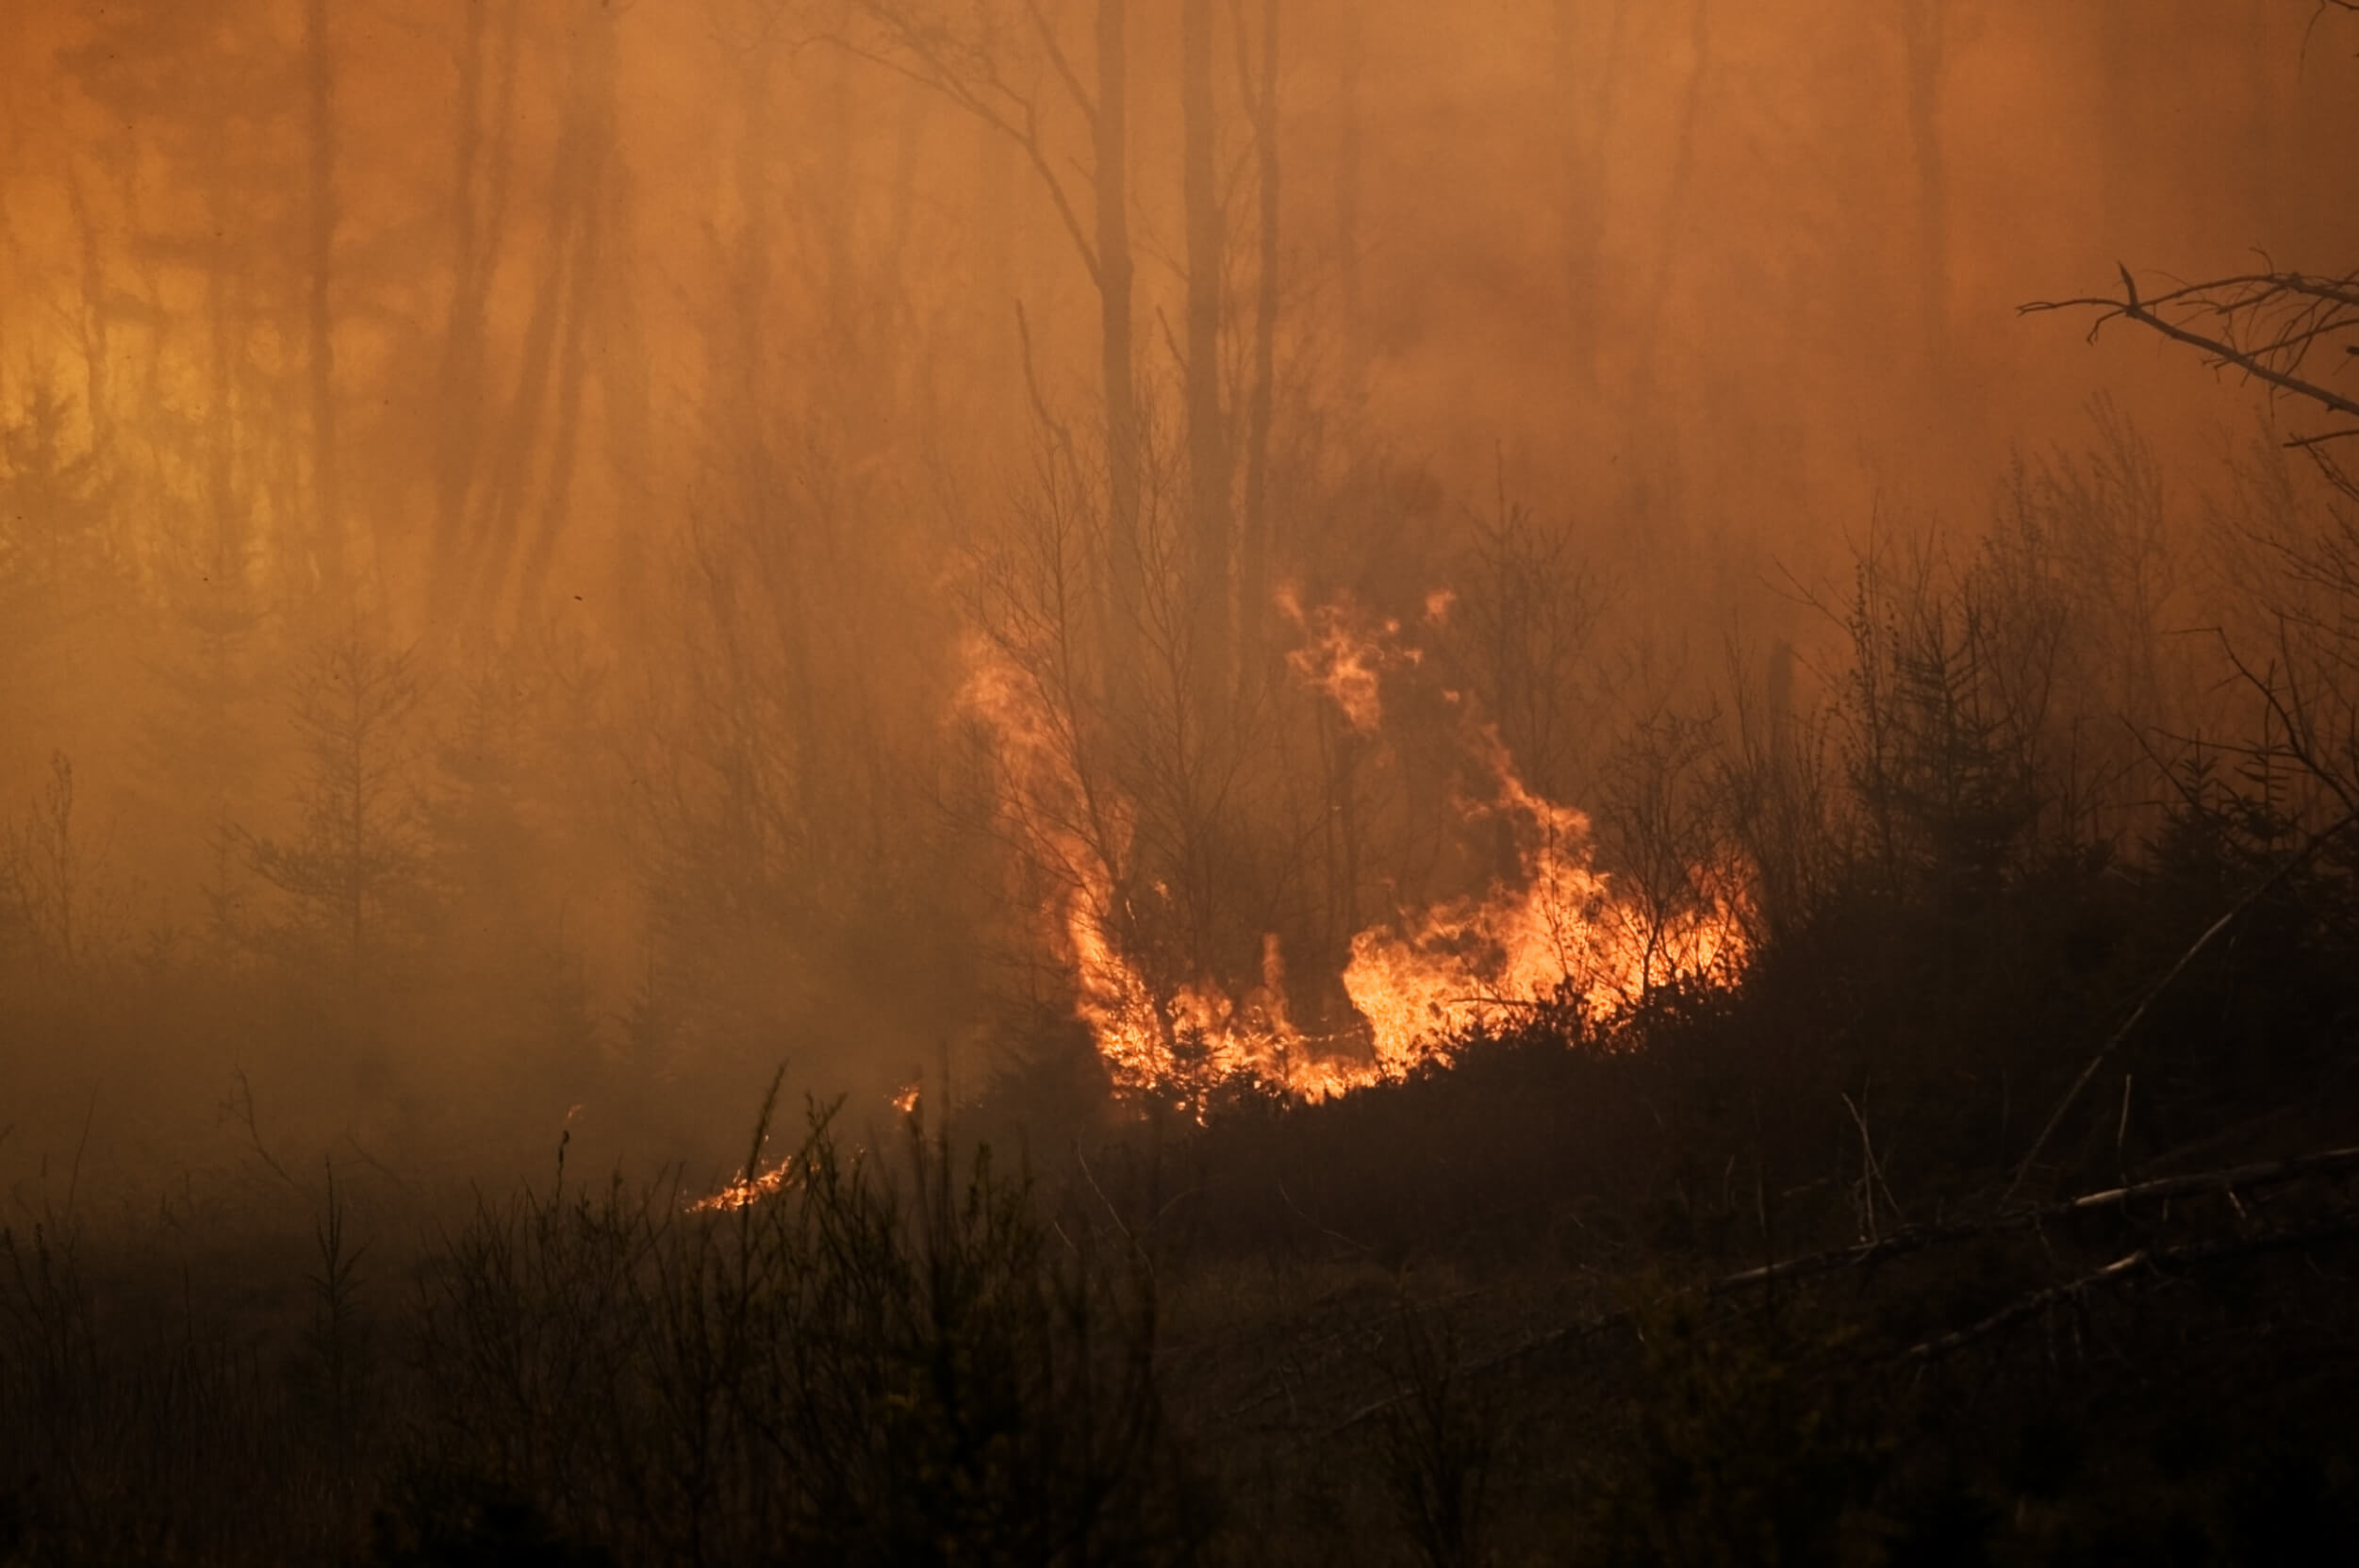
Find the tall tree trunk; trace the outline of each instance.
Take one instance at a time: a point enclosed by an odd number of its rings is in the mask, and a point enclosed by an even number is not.
[[[1248,681],[1258,676],[1263,626],[1270,607],[1269,564],[1271,553],[1268,477],[1275,396],[1275,339],[1279,307],[1280,164],[1278,133],[1279,36],[1279,0],[1262,0],[1262,66],[1253,109],[1260,204],[1259,248],[1251,388],[1247,421],[1239,617],[1241,677]]]
[[[1595,389],[1602,371],[1601,323],[1610,319],[1609,303],[1604,297],[1603,261],[1608,147],[1620,87],[1631,0],[1613,0],[1601,40],[1587,14],[1592,8],[1575,0],[1554,0],[1554,94],[1563,105],[1561,212],[1570,356],[1584,389]]]
[[[784,656],[780,669],[761,676],[783,685],[796,799],[805,802],[819,768],[818,687],[809,596],[813,588],[811,517],[781,515],[780,458],[771,436],[775,408],[768,378],[770,264],[776,239],[770,175],[774,57],[767,38],[742,48],[736,73],[738,127],[733,171],[740,220],[729,258],[730,298],[712,322],[716,386],[729,388],[716,423],[726,449],[719,456],[734,483],[735,543],[756,559]],[[839,382],[859,373],[849,318],[854,289],[849,238],[851,146],[856,138],[845,61],[829,62],[824,128],[816,133],[817,177],[800,183],[808,220],[822,231],[824,271],[821,282],[833,376]],[[722,626],[734,648],[734,625]],[[746,667],[740,656],[731,673]]]
[[[1650,274],[1649,290],[1643,311],[1633,413],[1641,425],[1652,422],[1651,402],[1660,361],[1660,331],[1688,221],[1690,200],[1711,71],[1710,0],[1692,0],[1690,15],[1691,67],[1685,86],[1669,186],[1661,210],[1657,256]]]
[[[2244,24],[2243,53],[2244,73],[2243,123],[2237,141],[2239,156],[2233,178],[2246,206],[2249,233],[2257,236],[2265,253],[2284,243],[2280,237],[2279,160],[2274,155],[2281,107],[2277,86],[2283,58],[2270,8],[2253,7]]]
[[[2139,111],[2140,78],[2146,52],[2140,47],[2148,19],[2146,6],[2139,0],[2095,0],[2093,48],[2098,63],[2100,208],[2102,230],[2095,238],[2104,255],[2120,255],[2140,248],[2142,241],[2126,231],[2148,204],[2146,175],[2151,163],[2169,160],[2176,149],[2160,145]]]
[[[1105,415],[1108,476],[1108,549],[1114,626],[1107,646],[1117,689],[1131,668],[1142,612],[1144,570],[1139,534],[1142,484],[1139,415],[1134,370],[1132,303],[1134,272],[1128,222],[1128,118],[1127,0],[1097,0],[1096,23],[1097,100],[1092,126],[1097,275],[1101,319],[1101,378]]]
[[[1194,631],[1194,665],[1202,692],[1220,692],[1227,681],[1229,582],[1230,463],[1221,396],[1220,337],[1223,287],[1223,229],[1217,185],[1212,0],[1182,0],[1183,192],[1187,271],[1184,392],[1189,464],[1189,538],[1184,595]]]
[[[211,149],[208,199],[213,238],[207,249],[206,305],[209,351],[206,431],[207,497],[212,517],[213,580],[225,592],[244,586],[248,571],[246,528],[237,487],[236,364],[239,346],[234,327],[233,278],[230,235],[236,230],[230,213],[226,131],[218,132]]]
[[[437,417],[435,443],[435,517],[428,567],[430,609],[438,619],[455,616],[462,608],[476,542],[470,536],[470,504],[482,446],[488,296],[503,228],[517,55],[518,0],[506,0],[493,104],[485,105],[489,0],[467,0],[465,29],[458,57],[456,127],[451,192],[452,279],[437,377]],[[484,145],[487,118],[492,128],[491,145]]]
[[[1343,316],[1344,367],[1347,384],[1357,391],[1363,378],[1368,355],[1361,234],[1363,158],[1362,89],[1365,45],[1362,0],[1339,0],[1337,25],[1337,133],[1334,202],[1335,251]]]
[[[1938,396],[1948,368],[1949,217],[1948,175],[1940,123],[1946,77],[1947,0],[1905,0],[1902,21],[1905,50],[1906,114],[1918,188],[1917,281],[1920,348],[1923,357],[1928,391]]]
[[[559,134],[550,183],[548,225],[541,271],[534,285],[534,304],[520,342],[515,388],[500,427],[465,548],[465,598],[458,607],[463,619],[472,621],[494,616],[505,599],[522,529],[554,359],[569,305],[581,295],[574,279],[582,231],[586,223],[584,166],[588,157],[576,115],[569,109]]]
[[[851,60],[837,55],[820,63],[824,77],[817,98],[818,124],[805,136],[813,150],[804,171],[804,205],[814,220],[821,264],[819,282],[820,330],[831,374],[841,389],[831,401],[830,417],[845,424],[856,423],[870,368],[864,364],[866,295],[872,283],[861,267],[853,244],[862,181],[855,161],[863,130]]]
[[[328,0],[306,0],[305,34],[308,157],[306,320],[314,536],[321,588],[330,595],[332,608],[350,591],[348,542],[343,517],[336,414],[332,302],[335,237],[338,224],[335,184],[336,148],[334,61],[328,29]]]
[[[97,229],[78,164],[70,161],[65,172],[70,206],[75,223],[79,254],[81,300],[78,323],[84,360],[84,396],[91,437],[91,451],[103,466],[109,462],[113,449],[114,421],[109,368],[111,356],[107,274]]]
[[[589,340],[610,319],[608,244],[617,206],[613,183],[619,175],[618,112],[619,45],[617,14],[602,8],[576,33],[570,115],[575,121],[574,166],[561,178],[569,189],[559,199],[572,205],[571,244],[562,255],[562,329],[553,368],[556,399],[551,454],[543,484],[538,521],[528,537],[517,536],[522,551],[513,608],[519,615],[529,614],[537,602],[562,541],[571,527],[573,494],[578,476],[583,407],[590,370]]]
[[[608,252],[600,269],[596,347],[606,470],[615,488],[612,499],[619,518],[632,520],[654,514],[652,361],[635,266],[634,190],[628,164],[618,156],[612,161],[600,197]],[[627,633],[646,626],[648,576],[644,550],[646,529],[624,522],[611,551],[612,626]]]

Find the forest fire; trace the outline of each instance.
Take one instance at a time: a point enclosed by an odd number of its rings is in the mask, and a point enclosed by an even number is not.
[[[689,1205],[689,1213],[728,1213],[745,1209],[790,1185],[795,1179],[794,1161],[790,1158],[759,1174],[744,1171],[715,1193]]]
[[[1597,1017],[1623,1012],[1671,982],[1733,980],[1745,959],[1744,900],[1730,879],[1691,867],[1678,901],[1622,895],[1593,865],[1589,818],[1529,789],[1493,727],[1466,720],[1459,743],[1482,788],[1456,801],[1460,825],[1496,824],[1512,843],[1512,867],[1478,892],[1411,911],[1355,934],[1341,982],[1358,1017],[1341,1035],[1308,1035],[1290,1016],[1283,947],[1276,933],[1263,933],[1259,981],[1236,994],[1207,976],[1158,987],[1125,931],[1131,922],[1122,891],[1133,838],[1132,809],[1118,792],[1086,777],[1080,722],[1055,707],[1009,651],[975,638],[960,706],[993,734],[1003,771],[1002,825],[1047,886],[1043,933],[1070,981],[1075,1014],[1088,1028],[1118,1090],[1203,1089],[1240,1078],[1296,1098],[1317,1100],[1406,1074],[1445,1054],[1450,1038],[1532,1005],[1573,1000]],[[1278,602],[1303,635],[1287,663],[1303,688],[1330,701],[1357,735],[1382,739],[1384,679],[1421,668],[1423,651],[1402,641],[1398,621],[1369,622],[1345,604],[1305,605],[1288,589]],[[1437,623],[1448,613],[1451,595],[1431,594],[1426,618]]]
[[[2359,0],[0,0],[0,1563],[454,1563],[1101,1562],[2313,1562],[2359,1553]]]
[[[1117,794],[1095,786],[1082,767],[1078,729],[1069,715],[1059,718],[1025,670],[1003,650],[975,638],[968,645],[969,675],[960,705],[991,732],[1006,784],[999,804],[1005,826],[1046,887],[1046,934],[1070,978],[1076,1015],[1087,1025],[1118,1088],[1135,1092],[1173,1079],[1182,1056],[1193,1065],[1187,1076],[1211,1083],[1243,1074],[1311,1098],[1341,1091],[1350,1081],[1311,1058],[1305,1040],[1287,1016],[1281,955],[1275,936],[1264,939],[1262,982],[1239,999],[1213,983],[1179,983],[1159,994],[1118,936],[1126,908],[1116,876],[1129,858],[1132,836],[1131,809]]]
[[[1516,875],[1493,883],[1479,896],[1450,900],[1400,922],[1400,929],[1372,928],[1356,934],[1343,984],[1371,1031],[1377,1072],[1396,1078],[1433,1055],[1440,1042],[1534,1003],[1575,999],[1592,1015],[1609,1017],[1674,981],[1733,981],[1747,953],[1741,891],[1718,887],[1704,868],[1690,868],[1688,881],[1700,897],[1673,908],[1616,894],[1591,863],[1591,827],[1584,814],[1537,796],[1522,781],[1493,729],[1478,729],[1475,743],[1495,796],[1460,804],[1464,815],[1506,823],[1515,845]]]

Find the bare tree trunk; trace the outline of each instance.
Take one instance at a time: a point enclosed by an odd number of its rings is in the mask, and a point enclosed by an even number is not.
[[[1223,299],[1223,226],[1217,185],[1212,0],[1182,0],[1183,190],[1187,280],[1184,385],[1189,460],[1189,530],[1187,603],[1194,631],[1194,665],[1200,692],[1223,691],[1227,684],[1230,526],[1230,460],[1221,398],[1220,336]]]
[[[462,613],[467,619],[483,622],[527,610],[569,523],[582,397],[587,368],[586,338],[603,289],[602,256],[613,166],[617,47],[614,13],[599,10],[575,32],[547,196],[547,236],[533,305],[520,351],[516,385],[482,492]],[[546,463],[538,461],[553,394],[556,404]],[[536,470],[540,486],[535,509]]]
[[[343,518],[336,413],[332,301],[335,236],[338,223],[335,184],[336,144],[334,61],[328,29],[327,0],[306,0],[305,33],[308,162],[306,316],[314,530],[320,587],[338,599],[350,592],[348,545]]]
[[[727,385],[733,454],[742,458],[760,443],[771,278],[769,261],[774,239],[768,156],[773,133],[768,111],[773,91],[771,51],[762,42],[744,43],[734,40],[738,131],[732,170],[739,222],[728,257],[728,305],[713,327],[718,384]]]
[[[112,453],[114,426],[109,368],[110,351],[106,273],[98,235],[79,167],[69,162],[66,173],[70,206],[75,223],[79,253],[81,301],[79,323],[84,364],[84,396],[91,427],[92,454],[104,464]]]
[[[1692,0],[1690,25],[1691,61],[1683,97],[1670,182],[1661,212],[1657,258],[1650,273],[1650,289],[1643,314],[1637,390],[1632,410],[1641,423],[1651,421],[1650,404],[1660,358],[1660,329],[1671,289],[1675,259],[1681,253],[1711,69],[1710,0]]]
[[[1137,672],[1146,593],[1140,519],[1143,501],[1143,432],[1135,377],[1132,312],[1134,272],[1128,211],[1128,0],[1095,0],[1095,84],[1088,84],[1068,56],[1041,0],[1024,6],[1048,73],[1091,127],[1093,211],[1086,222],[1066,178],[1064,159],[1052,156],[1043,138],[1040,102],[1009,86],[994,52],[1001,35],[990,33],[981,41],[961,42],[932,14],[899,0],[857,0],[854,9],[881,26],[893,45],[913,62],[909,73],[1023,152],[1098,292],[1107,500],[1102,549],[1106,591],[1099,619],[1110,696],[1117,709],[1129,709]]]
[[[1562,215],[1569,346],[1574,365],[1585,388],[1597,386],[1601,369],[1600,323],[1608,317],[1602,272],[1606,206],[1607,150],[1613,123],[1631,0],[1614,0],[1602,41],[1582,14],[1591,8],[1575,0],[1555,0],[1555,89],[1566,107],[1567,123],[1562,129]]]
[[[467,0],[465,30],[458,57],[457,118],[452,185],[452,282],[437,377],[437,402],[435,463],[435,518],[428,568],[430,604],[437,616],[454,615],[461,606],[472,553],[468,525],[482,441],[487,302],[503,224],[517,55],[518,0],[508,0],[503,20],[496,99],[487,111],[494,137],[487,153],[484,143],[488,0]],[[478,204],[478,182],[486,187]]]
[[[1262,651],[1261,632],[1269,609],[1270,523],[1267,493],[1270,449],[1274,418],[1275,340],[1279,305],[1280,165],[1278,134],[1279,33],[1279,0],[1262,0],[1262,68],[1253,108],[1260,203],[1259,255],[1251,388],[1247,422],[1239,618],[1242,676],[1246,680],[1256,676]]]
[[[838,393],[832,415],[846,427],[862,422],[857,407],[865,399],[870,368],[864,363],[866,292],[871,285],[855,255],[853,241],[861,182],[854,161],[864,127],[859,124],[851,61],[839,56],[824,62],[818,102],[824,107],[816,130],[809,134],[813,153],[803,171],[804,207],[814,215],[821,261],[819,290],[823,319],[819,332],[834,376],[850,394]]]
[[[213,145],[208,197],[214,235],[207,251],[206,306],[208,330],[207,489],[213,525],[213,577],[224,591],[244,586],[248,573],[246,529],[237,490],[235,371],[238,345],[234,330],[233,278],[229,236],[236,230],[230,219],[225,133],[222,133]]]
[[[574,258],[586,218],[583,209],[581,129],[570,111],[561,131],[551,179],[545,252],[520,352],[516,384],[492,453],[479,504],[472,508],[474,537],[464,542],[464,599],[457,608],[464,619],[479,619],[500,609],[515,561],[554,358],[569,301],[576,297]]]
[[[1338,131],[1335,179],[1335,243],[1343,315],[1346,382],[1357,389],[1365,371],[1367,356],[1361,234],[1363,148],[1362,96],[1365,42],[1362,0],[1339,0],[1337,52]]]
[[[2101,179],[2102,232],[2096,237],[2108,255],[2118,253],[2129,239],[2124,231],[2146,202],[2146,165],[2155,155],[2154,143],[2136,113],[2147,8],[2138,0],[2097,0],[2094,9],[2094,49],[2099,64],[2099,99],[2101,121],[2098,152]]]
[[[1139,536],[1142,476],[1132,320],[1133,265],[1128,221],[1128,64],[1126,28],[1128,0],[1097,0],[1096,34],[1097,99],[1093,118],[1096,259],[1101,320],[1101,375],[1105,414],[1109,490],[1108,546],[1114,620],[1108,653],[1118,684],[1132,667],[1143,600],[1144,571]]]
[[[571,248],[565,259],[567,286],[563,310],[563,333],[554,363],[556,409],[538,524],[523,546],[515,609],[526,613],[536,602],[560,544],[570,526],[573,490],[578,475],[583,401],[589,371],[588,339],[610,315],[608,248],[616,204],[612,182],[619,177],[617,107],[619,55],[615,14],[602,9],[576,34],[572,117],[576,115],[576,162],[566,197],[574,206]]]
[[[2278,173],[2282,163],[2274,152],[2281,108],[2277,90],[2277,69],[2282,57],[2270,9],[2255,6],[2245,22],[2243,44],[2244,69],[2243,124],[2238,142],[2239,157],[2234,177],[2249,207],[2252,232],[2263,237],[2264,251],[2276,242],[2281,213]]]
[[[634,190],[626,161],[614,157],[600,193],[603,230],[608,237],[607,255],[599,271],[597,356],[606,470],[615,487],[612,499],[621,519],[634,520],[652,515],[653,485],[652,355],[641,308],[634,246]],[[627,522],[619,530],[611,554],[613,626],[623,629],[643,628],[646,612],[645,529]]]
[[[714,384],[731,388],[718,424],[727,450],[719,455],[734,482],[735,543],[758,557],[784,658],[777,675],[791,734],[795,791],[803,800],[818,771],[817,687],[809,599],[812,518],[773,515],[782,487],[770,425],[775,414],[768,379],[770,257],[776,240],[768,166],[772,146],[773,51],[767,38],[741,45],[736,83],[739,127],[733,163],[741,218],[730,258],[731,298],[712,322],[715,357],[725,365]],[[831,63],[821,145],[814,149],[820,174],[800,192],[817,203],[817,221],[824,232],[822,286],[833,373],[840,382],[861,372],[852,313],[857,305],[850,239],[852,146],[856,139],[847,61]],[[723,632],[734,641],[735,628],[720,616]],[[733,675],[745,668],[741,658],[733,662]]]
[[[1906,111],[1918,188],[1918,307],[1921,351],[1924,358],[1928,389],[1937,392],[1948,362],[1949,224],[1948,175],[1940,123],[1945,78],[1948,0],[1905,0],[1902,19],[1906,59]]]

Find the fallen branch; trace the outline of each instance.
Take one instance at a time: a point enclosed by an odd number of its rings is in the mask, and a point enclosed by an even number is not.
[[[1707,1298],[1780,1281],[1865,1266],[1937,1246],[2032,1228],[2042,1221],[2186,1197],[2277,1186],[2315,1176],[2359,1170],[2359,1145],[2200,1173],[2154,1179],[1974,1221],[1913,1227],[1869,1244],[1809,1254],[1721,1277],[1701,1289]],[[2359,1233],[2359,1213],[2320,1228],[2254,1241],[2194,1244],[2158,1251],[2143,1247],[2080,1279],[2037,1293],[1968,1329],[1913,1347],[1906,1355],[1922,1359],[1981,1336],[2054,1300],[2124,1274],[2140,1263],[2195,1263]],[[1466,1375],[1480,1375],[1538,1351],[1594,1336],[1629,1321],[1633,1312],[1627,1309],[1539,1333],[1460,1369]],[[1335,1436],[1382,1413],[1400,1398],[1393,1394],[1361,1408],[1328,1431]]]
[[[2032,1294],[1967,1328],[1912,1346],[1903,1359],[1926,1362],[1968,1345],[2061,1300],[2076,1296],[2093,1288],[2120,1281],[2142,1270],[2212,1263],[2301,1248],[2359,1235],[2359,1215],[2348,1215],[2328,1224],[2246,1240],[2199,1243],[2169,1249],[2139,1249],[2073,1281]]]
[[[2162,1178],[2000,1214],[1984,1220],[1913,1227],[1872,1243],[1805,1255],[1726,1276],[1706,1288],[1710,1295],[1871,1264],[1943,1244],[2029,1228],[2047,1220],[2144,1201],[2162,1201],[2177,1197],[2277,1185],[2309,1177],[2359,1167],[2359,1146],[2248,1164],[2217,1171]]]
[[[1912,1346],[1906,1354],[1909,1360],[1925,1360],[1941,1355],[1995,1331],[2054,1302],[2078,1296],[2095,1286],[2118,1279],[2149,1262],[2150,1252],[2141,1248],[2068,1284],[2048,1288],[2022,1298],[1972,1326]]]
[[[2346,816],[2316,833],[2303,845],[2212,923],[2142,997],[2127,1018],[2110,1034],[2070,1086],[2018,1166],[2002,1200],[2002,1206],[2011,1200],[2061,1123],[2105,1062],[2129,1038],[2153,1005],[2216,938],[2270,890],[2310,859],[2325,844],[2359,819],[2359,814]]]

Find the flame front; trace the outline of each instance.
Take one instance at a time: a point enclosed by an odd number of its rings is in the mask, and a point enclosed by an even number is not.
[[[1277,934],[1264,935],[1259,982],[1236,996],[1207,978],[1158,989],[1126,946],[1119,872],[1131,848],[1129,804],[1084,778],[1078,728],[1003,648],[971,637],[961,707],[991,732],[1003,772],[1002,824],[1052,885],[1045,932],[1072,984],[1073,1002],[1120,1092],[1195,1087],[1243,1077],[1297,1098],[1317,1099],[1410,1073],[1469,1030],[1539,1004],[1575,1000],[1597,1017],[1622,1013],[1674,980],[1733,980],[1746,959],[1745,905],[1738,878],[1726,868],[1691,867],[1691,894],[1674,905],[1619,895],[1593,865],[1589,818],[1529,789],[1494,728],[1470,726],[1463,741],[1482,791],[1459,804],[1462,818],[1502,823],[1513,844],[1513,869],[1476,895],[1450,900],[1356,933],[1342,982],[1362,1028],[1342,1041],[1308,1037],[1289,1015],[1284,959]],[[1288,664],[1301,685],[1330,701],[1357,735],[1381,736],[1383,678],[1419,667],[1421,651],[1402,644],[1397,621],[1368,622],[1342,604],[1302,605],[1290,590],[1278,602],[1303,635]],[[1443,620],[1452,598],[1441,591],[1427,598],[1427,620]]]
[[[1592,864],[1591,823],[1583,813],[1536,795],[1522,780],[1493,728],[1476,732],[1476,758],[1494,792],[1490,799],[1461,804],[1465,815],[1504,819],[1515,844],[1516,876],[1493,883],[1482,895],[1451,900],[1390,927],[1371,928],[1356,934],[1343,983],[1372,1032],[1377,1071],[1385,1077],[1401,1077],[1456,1036],[1534,1004],[1572,999],[1598,1017],[1625,1011],[1667,983],[1691,978],[1734,979],[1745,953],[1743,903],[1707,868],[1691,867],[1690,878],[1705,894],[1697,905],[1666,910],[1617,896]]]

